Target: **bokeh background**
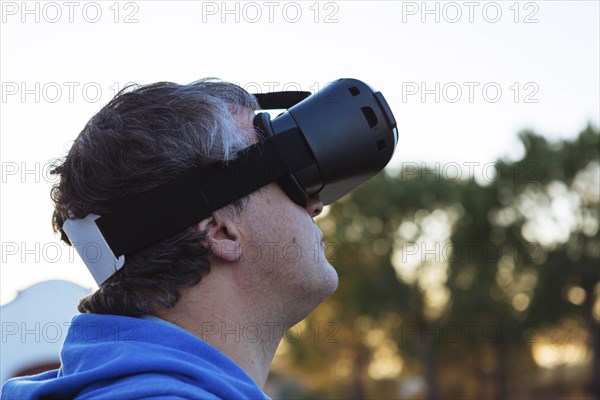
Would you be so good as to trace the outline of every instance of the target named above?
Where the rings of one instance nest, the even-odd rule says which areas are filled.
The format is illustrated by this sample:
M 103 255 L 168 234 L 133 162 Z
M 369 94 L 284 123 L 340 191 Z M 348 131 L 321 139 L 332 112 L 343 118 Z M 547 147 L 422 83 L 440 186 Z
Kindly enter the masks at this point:
M 27 297 L 25 288 L 53 279 L 74 283 L 80 295 L 96 286 L 79 259 L 51 233 L 49 189 L 54 182 L 48 171 L 51 160 L 64 154 L 87 120 L 128 82 L 147 83 L 165 80 L 186 83 L 209 75 L 237 83 L 252 92 L 301 89 L 314 92 L 341 76 L 361 79 L 383 92 L 398 120 L 399 144 L 389 168 L 361 188 L 325 210 L 318 222 L 325 235 L 327 255 L 341 277 L 338 291 L 305 320 L 288 331 L 275 358 L 267 391 L 273 398 L 386 398 L 473 399 L 537 398 L 592 399 L 599 393 L 600 262 L 599 220 L 600 182 L 599 132 L 600 118 L 600 6 L 598 1 L 500 1 L 496 2 L 324 1 L 292 2 L 120 1 L 98 2 L 1 1 L 0 50 L 0 149 L 3 188 L 0 192 L 2 363 L 17 346 L 60 345 L 60 316 L 35 317 L 44 306 L 65 307 L 65 314 L 75 313 L 75 301 L 58 295 L 70 291 L 68 284 Z M 13 310 L 25 298 L 27 312 Z
M 307 398 L 467 398 L 471 399 L 542 398 L 596 398 L 598 391 L 600 288 L 598 277 L 599 131 L 589 126 L 572 140 L 552 143 L 530 131 L 519 134 L 527 153 L 519 162 L 497 162 L 498 177 L 488 184 L 451 180 L 431 170 L 388 171 L 333 206 L 320 223 L 329 241 L 329 254 L 339 271 L 341 282 L 338 292 L 301 325 L 309 337 L 297 341 L 298 330 L 289 334 L 276 364 L 283 373 L 302 377 L 310 389 Z

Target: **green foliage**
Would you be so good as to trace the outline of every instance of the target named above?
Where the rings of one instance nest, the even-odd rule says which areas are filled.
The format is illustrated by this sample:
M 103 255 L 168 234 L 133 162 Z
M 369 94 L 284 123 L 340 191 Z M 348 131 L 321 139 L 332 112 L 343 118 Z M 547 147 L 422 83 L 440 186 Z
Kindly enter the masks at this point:
M 427 169 L 382 173 L 330 208 L 329 214 L 321 221 L 332 262 L 340 275 L 340 285 L 335 295 L 310 318 L 314 320 L 332 322 L 338 327 L 336 343 L 293 343 L 292 358 L 305 363 L 310 353 L 319 360 L 304 374 L 309 377 L 319 374 L 331 377 L 325 386 L 315 385 L 312 389 L 321 396 L 346 397 L 397 397 L 409 380 L 420 376 L 425 385 L 415 392 L 415 396 L 468 397 L 489 393 L 496 397 L 517 396 L 530 397 L 553 390 L 537 386 L 530 380 L 538 368 L 531 357 L 532 346 L 547 326 L 557 326 L 567 318 L 574 318 L 587 328 L 588 338 L 598 338 L 598 319 L 592 315 L 594 304 L 598 301 L 600 248 L 598 183 L 600 134 L 596 127 L 588 126 L 576 139 L 551 142 L 532 132 L 522 132 L 519 136 L 525 150 L 525 156 L 517 162 L 497 161 L 497 178 L 484 184 L 473 179 L 455 182 Z M 442 328 L 450 324 L 461 327 L 494 325 L 502 333 L 501 337 L 488 340 L 476 332 L 471 339 L 464 329 L 459 340 L 451 341 Z M 450 230 L 445 240 L 438 237 L 435 253 L 418 242 L 432 233 L 427 226 L 443 220 Z M 402 252 L 407 242 L 421 251 L 411 280 L 401 270 L 407 259 Z M 401 371 L 374 379 L 375 361 L 386 358 L 391 366 L 401 358 Z M 599 349 L 591 340 L 586 351 L 593 352 L 587 373 L 598 368 Z M 576 389 L 590 392 L 599 388 L 596 376 Z M 450 378 L 458 369 L 466 383 L 457 387 Z M 430 283 L 425 277 L 432 272 L 441 273 L 439 283 Z M 444 294 L 442 306 L 432 301 Z

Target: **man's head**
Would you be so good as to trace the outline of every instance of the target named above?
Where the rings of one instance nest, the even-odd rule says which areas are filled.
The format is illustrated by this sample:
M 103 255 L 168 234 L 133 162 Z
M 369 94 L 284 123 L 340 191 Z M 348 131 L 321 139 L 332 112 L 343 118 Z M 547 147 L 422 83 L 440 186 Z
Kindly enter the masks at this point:
M 216 162 L 232 160 L 238 151 L 257 141 L 252 123 L 253 111 L 259 108 L 255 98 L 237 86 L 212 80 L 203 80 L 187 85 L 160 83 L 124 90 L 91 119 L 74 143 L 66 158 L 53 171 L 61 177 L 52 194 L 55 205 L 53 224 L 58 232 L 67 218 L 82 218 L 91 213 L 104 215 L 121 200 L 148 192 L 193 170 Z M 320 212 L 322 205 L 317 199 L 312 199 L 305 209 L 295 205 L 275 183 L 270 185 L 216 212 L 210 217 L 182 232 L 127 257 L 125 266 L 103 284 L 99 290 L 80 303 L 80 311 L 138 316 L 152 313 L 158 308 L 172 308 L 179 300 L 183 290 L 196 286 L 215 266 L 229 266 L 241 272 L 231 275 L 237 279 L 247 279 L 246 285 L 255 285 L 255 291 L 274 299 L 273 292 L 283 291 L 281 301 L 285 301 L 303 291 L 315 290 L 314 297 L 322 300 L 336 288 L 337 276 L 325 260 L 321 250 L 319 232 L 312 222 L 312 217 Z M 271 284 L 271 292 L 265 290 L 267 282 Z M 261 257 L 256 259 L 255 249 L 261 252 Z

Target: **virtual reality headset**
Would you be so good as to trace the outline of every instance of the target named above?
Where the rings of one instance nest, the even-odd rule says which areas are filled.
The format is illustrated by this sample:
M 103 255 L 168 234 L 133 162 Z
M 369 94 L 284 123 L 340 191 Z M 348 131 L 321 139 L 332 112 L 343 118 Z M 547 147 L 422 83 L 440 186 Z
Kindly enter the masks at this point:
M 332 203 L 363 184 L 383 169 L 391 159 L 397 143 L 396 121 L 383 95 L 357 79 L 340 79 L 331 83 L 314 95 L 309 92 L 278 92 L 255 95 L 262 109 L 287 109 L 272 120 L 269 113 L 257 113 L 253 123 L 259 139 L 257 143 L 241 151 L 234 161 L 214 164 L 181 177 L 170 183 L 123 203 L 106 215 L 91 214 L 82 219 L 67 219 L 62 228 L 99 285 L 123 267 L 126 257 L 188 228 L 220 209 L 272 182 L 277 182 L 293 202 L 304 207 L 310 197 L 319 196 L 325 205 Z

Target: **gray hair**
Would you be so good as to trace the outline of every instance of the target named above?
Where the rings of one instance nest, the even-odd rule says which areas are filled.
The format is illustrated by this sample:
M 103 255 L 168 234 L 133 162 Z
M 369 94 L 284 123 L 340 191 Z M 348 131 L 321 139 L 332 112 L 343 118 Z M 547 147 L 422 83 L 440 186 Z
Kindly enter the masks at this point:
M 52 173 L 61 177 L 50 193 L 54 204 L 53 225 L 55 232 L 61 232 L 64 221 L 69 217 L 82 218 L 91 213 L 103 215 L 125 198 L 142 194 L 171 181 L 190 171 L 216 162 L 233 160 L 238 152 L 251 143 L 251 133 L 242 130 L 234 115 L 242 111 L 259 109 L 256 98 L 238 86 L 210 78 L 183 85 L 167 82 L 161 82 L 144 86 L 132 85 L 123 89 L 90 120 L 76 139 L 66 157 L 55 164 Z M 157 307 L 172 307 L 180 300 L 182 289 L 196 285 L 210 270 L 209 258 L 210 250 L 198 244 L 207 236 L 191 227 L 186 230 L 143 250 L 127 256 L 124 267 L 109 279 L 93 294 L 81 300 L 79 307 L 80 312 L 137 316 L 149 314 Z M 240 200 L 229 206 L 239 211 L 244 203 Z M 70 244 L 64 232 L 61 239 Z

